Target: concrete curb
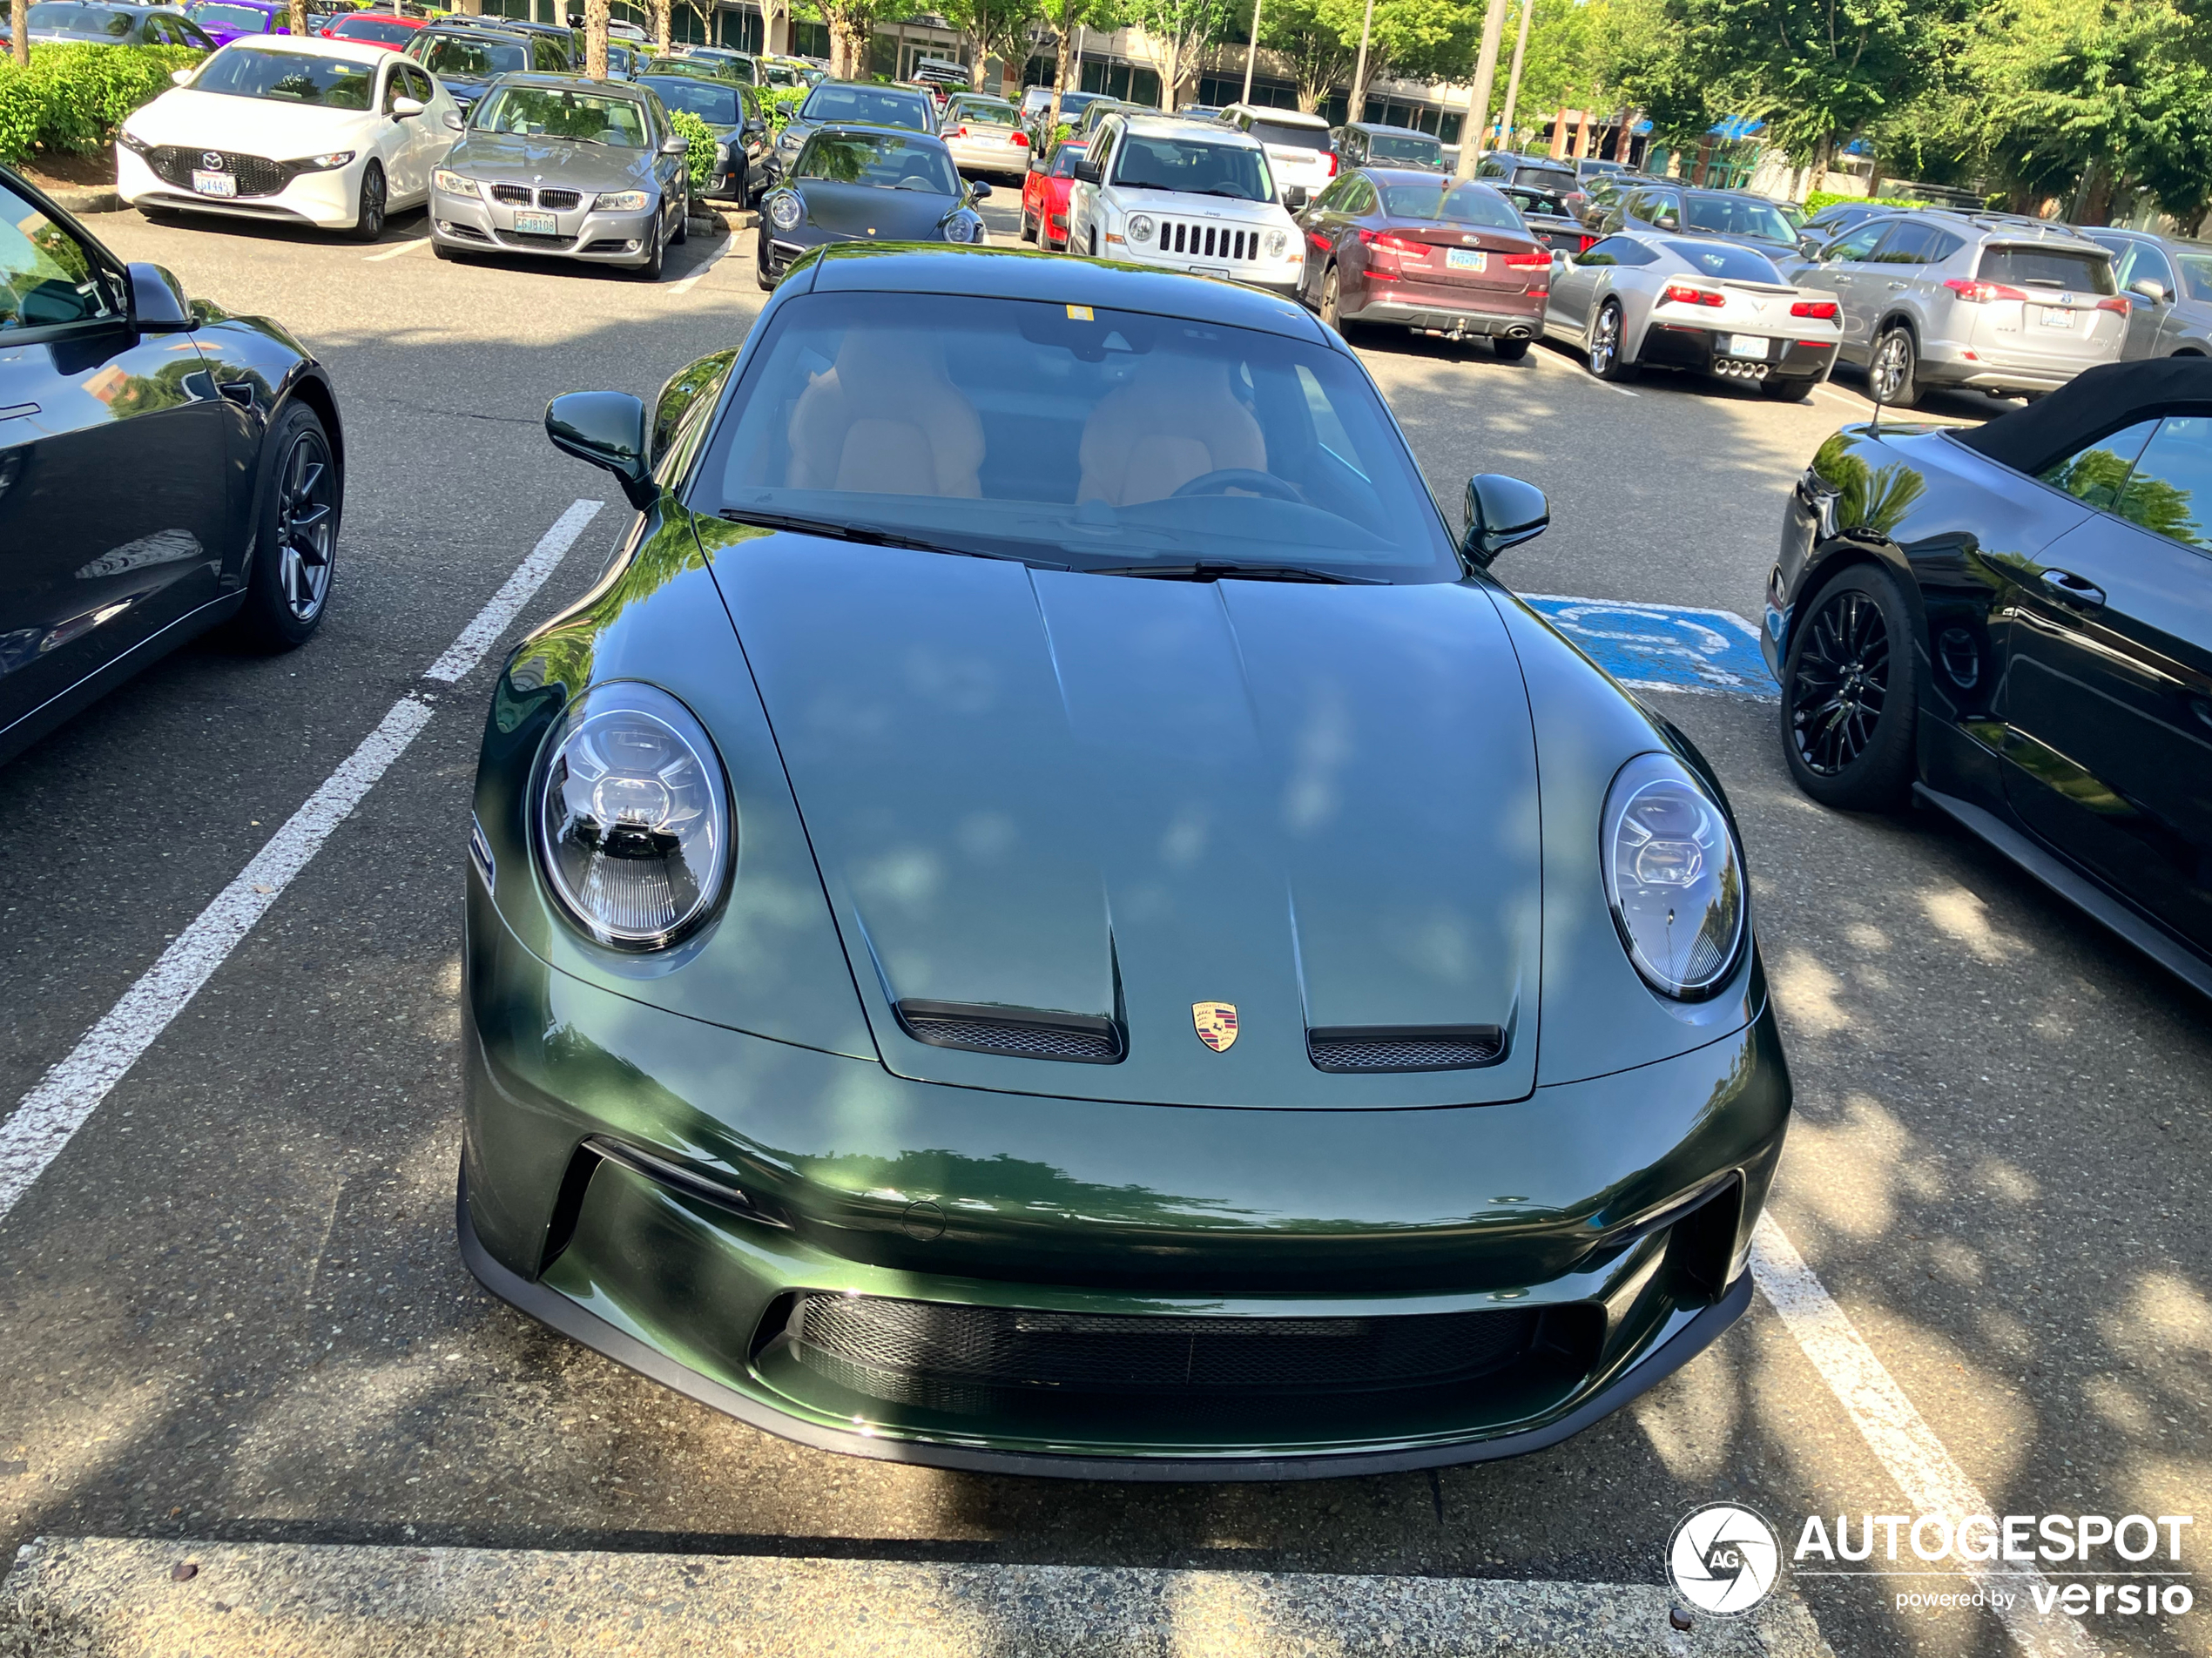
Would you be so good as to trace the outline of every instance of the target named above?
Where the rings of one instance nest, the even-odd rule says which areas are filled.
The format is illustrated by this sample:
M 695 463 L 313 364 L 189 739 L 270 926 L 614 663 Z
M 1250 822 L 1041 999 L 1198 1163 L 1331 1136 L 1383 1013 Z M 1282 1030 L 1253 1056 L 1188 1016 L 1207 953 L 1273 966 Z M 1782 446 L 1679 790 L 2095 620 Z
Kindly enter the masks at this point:
M 126 206 L 114 188 L 49 188 L 44 192 L 64 209 L 76 215 L 98 214 L 123 211 Z
M 1670 1625 L 1670 1593 L 1659 1586 L 1098 1567 L 937 1564 L 822 1559 L 42 1538 L 24 1547 L 0 1590 L 0 1658 L 102 1658 L 186 1653 L 282 1655 L 288 1658 L 540 1658 L 587 1651 L 604 1658 L 1022 1658 L 1045 1654 L 1105 1658 L 1833 1658 L 1803 1604 L 1784 1589 L 1743 1618 L 1696 1618 L 1687 1631 Z

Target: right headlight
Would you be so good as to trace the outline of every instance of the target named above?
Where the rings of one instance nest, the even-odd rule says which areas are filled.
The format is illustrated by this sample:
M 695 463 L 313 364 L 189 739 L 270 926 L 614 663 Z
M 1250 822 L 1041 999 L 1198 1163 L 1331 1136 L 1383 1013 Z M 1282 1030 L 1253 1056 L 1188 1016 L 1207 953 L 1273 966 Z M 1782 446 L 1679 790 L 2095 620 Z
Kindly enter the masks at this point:
M 796 194 L 779 192 L 769 199 L 768 207 L 770 219 L 776 228 L 786 231 L 795 229 L 803 219 L 803 205 Z
M 603 945 L 626 950 L 658 950 L 677 942 L 711 913 L 722 894 L 730 865 L 731 816 L 723 768 L 702 726 L 684 705 L 666 692 L 640 682 L 614 682 L 593 687 L 574 703 L 548 739 L 535 785 L 536 849 L 540 870 L 562 907 L 582 929 Z
M 1649 753 L 1629 761 L 1612 783 L 1602 817 L 1601 852 L 1604 885 L 1614 922 L 1636 969 L 1656 991 L 1680 1000 L 1697 1000 L 1710 994 L 1731 974 L 1741 955 L 1746 932 L 1747 900 L 1742 859 L 1727 819 L 1689 769 L 1669 754 Z

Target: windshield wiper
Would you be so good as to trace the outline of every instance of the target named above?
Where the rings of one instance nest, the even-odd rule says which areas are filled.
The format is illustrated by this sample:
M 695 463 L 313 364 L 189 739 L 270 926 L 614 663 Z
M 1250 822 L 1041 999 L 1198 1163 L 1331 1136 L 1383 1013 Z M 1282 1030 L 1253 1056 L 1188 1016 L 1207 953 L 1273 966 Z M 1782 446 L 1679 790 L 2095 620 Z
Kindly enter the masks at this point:
M 767 529 L 784 529 L 860 543 L 1018 563 L 1031 563 L 1019 556 L 947 545 L 921 538 L 865 526 L 779 513 L 725 508 L 716 515 L 724 520 Z M 1065 570 L 1067 565 L 1039 563 L 1037 568 Z
M 1218 562 L 1198 562 L 1181 564 L 1144 564 L 1087 569 L 1081 573 L 1204 582 L 1229 578 L 1330 584 L 1388 584 L 1384 579 L 1298 566 Z

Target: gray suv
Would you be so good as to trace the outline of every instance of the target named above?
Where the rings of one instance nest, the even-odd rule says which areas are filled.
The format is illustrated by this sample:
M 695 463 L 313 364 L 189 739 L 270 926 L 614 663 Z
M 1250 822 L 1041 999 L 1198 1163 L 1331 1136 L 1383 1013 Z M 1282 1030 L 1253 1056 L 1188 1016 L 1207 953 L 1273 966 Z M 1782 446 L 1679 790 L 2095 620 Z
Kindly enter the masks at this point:
M 2069 228 L 2017 217 L 1919 211 L 1871 219 L 1804 259 L 1784 264 L 1789 281 L 1835 292 L 1842 307 L 1841 359 L 1867 368 L 1870 389 L 1884 405 L 1909 408 L 1931 385 L 1981 389 L 1991 395 L 2040 394 L 2063 385 L 2085 368 L 2119 359 L 2128 328 L 2128 302 L 2121 297 L 2110 252 Z
M 2116 281 L 2131 308 L 2122 356 L 2127 360 L 2189 354 L 2212 356 L 2212 242 L 2169 238 L 2141 232 L 2097 228 L 2081 233 L 2114 253 Z

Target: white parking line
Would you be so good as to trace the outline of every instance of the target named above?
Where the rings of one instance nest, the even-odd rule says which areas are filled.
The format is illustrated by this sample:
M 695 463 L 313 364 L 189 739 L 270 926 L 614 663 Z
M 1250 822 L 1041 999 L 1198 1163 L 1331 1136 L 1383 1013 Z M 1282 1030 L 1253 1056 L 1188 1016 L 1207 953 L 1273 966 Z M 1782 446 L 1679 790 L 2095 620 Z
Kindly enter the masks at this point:
M 706 275 L 735 250 L 737 244 L 737 233 L 732 232 L 728 233 L 722 247 L 691 274 L 671 285 L 667 291 L 673 295 L 686 294 Z
M 1559 357 L 1543 348 L 1541 340 L 1534 354 L 1542 361 L 1555 361 L 1562 367 L 1593 384 L 1623 395 L 1637 397 L 1639 394 L 1622 386 L 1599 379 L 1589 372 L 1585 365 L 1577 359 Z
M 394 704 L 379 724 L 62 1061 L 56 1064 L 0 1125 L 0 1221 L 9 1213 L 106 1096 L 202 987 L 341 824 L 424 728 L 435 710 L 411 691 Z M 544 581 L 604 502 L 580 499 L 566 511 L 506 583 L 425 675 L 449 684 L 466 675 Z
M 429 245 L 430 239 L 426 236 L 401 243 L 365 257 L 365 262 L 378 262 L 395 259 L 420 248 Z
M 1995 1513 L 1979 1488 L 1956 1462 L 1807 1264 L 1772 1216 L 1763 1212 L 1757 1224 L 1750 1267 L 1758 1286 L 1917 1513 L 1946 1514 L 1955 1525 L 1962 1515 Z M 2032 1565 L 1973 1574 L 1976 1588 L 2003 1591 L 1998 1613 L 2015 1646 L 2034 1658 L 2080 1658 L 2099 1650 L 2079 1622 L 2062 1613 L 2038 1615 L 2030 1603 L 2031 1585 L 2048 1590 L 2047 1581 Z

